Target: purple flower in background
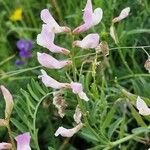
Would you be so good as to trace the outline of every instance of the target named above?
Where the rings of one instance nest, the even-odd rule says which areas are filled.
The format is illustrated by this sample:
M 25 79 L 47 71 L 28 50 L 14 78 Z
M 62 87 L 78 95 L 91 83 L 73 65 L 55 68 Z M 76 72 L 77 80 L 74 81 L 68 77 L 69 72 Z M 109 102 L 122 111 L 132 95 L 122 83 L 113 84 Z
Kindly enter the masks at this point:
M 18 60 L 15 61 L 15 64 L 19 66 L 19 65 L 23 65 L 24 63 L 24 62 L 18 59 Z
M 31 50 L 33 46 L 32 41 L 29 41 L 21 39 L 22 40 L 17 41 L 17 48 L 19 49 L 19 53 L 20 57 L 25 58 L 31 58 L 32 56 Z

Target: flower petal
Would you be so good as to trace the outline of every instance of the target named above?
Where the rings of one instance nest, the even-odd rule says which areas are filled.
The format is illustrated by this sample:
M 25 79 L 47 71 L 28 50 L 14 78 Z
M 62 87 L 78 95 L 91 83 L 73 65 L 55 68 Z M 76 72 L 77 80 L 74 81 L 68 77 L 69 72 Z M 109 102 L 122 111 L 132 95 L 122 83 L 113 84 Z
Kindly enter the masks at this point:
M 10 143 L 3 142 L 1 143 L 0 144 L 0 150 L 5 150 L 12 149 L 12 144 Z
M 73 93 L 78 94 L 80 98 L 86 101 L 90 100 L 89 99 L 83 91 L 83 88 L 81 83 L 73 82 L 70 84 L 70 88 L 72 89 Z
M 13 106 L 14 106 L 13 99 L 12 95 L 11 94 L 8 90 L 9 89 L 6 89 L 2 84 L 0 87 L 5 100 L 6 105 L 5 110 L 5 119 L 9 119 L 12 112 Z
M 92 33 L 94 34 L 89 34 L 80 41 L 75 41 L 74 40 L 73 45 L 76 46 L 80 47 L 84 49 L 95 48 L 98 46 L 99 42 L 99 35 L 96 33 Z
M 67 83 L 61 83 L 57 81 L 49 76 L 47 74 L 44 70 L 41 70 L 42 75 L 39 75 L 38 78 L 41 78 L 43 83 L 46 87 L 51 87 L 55 89 L 68 88 L 71 86 Z
M 50 31 L 54 33 L 66 32 L 70 32 L 70 28 L 66 27 L 62 27 L 58 25 L 58 24 L 55 20 L 50 13 L 48 9 L 43 9 L 41 12 L 41 20 L 48 25 Z
M 96 25 L 101 21 L 103 13 L 101 8 L 96 8 L 93 13 L 92 4 L 91 0 L 87 0 L 86 7 L 85 5 L 83 17 L 84 23 L 78 27 L 73 30 L 73 33 L 76 34 L 86 31 L 92 27 L 92 26 Z
M 63 127 L 59 127 L 55 133 L 55 137 L 56 136 L 60 135 L 64 137 L 71 137 L 80 130 L 83 126 L 83 124 L 81 123 L 79 124 L 73 128 L 71 129 L 67 129 Z
M 61 53 L 67 55 L 71 52 L 70 51 L 64 48 L 58 46 L 54 44 L 54 39 L 55 35 L 54 33 L 49 31 L 49 27 L 45 24 L 42 26 L 42 30 L 40 34 L 38 34 L 37 39 L 37 44 L 46 48 L 50 50 L 51 52 L 56 53 Z
M 128 17 L 130 11 L 130 7 L 127 7 L 123 9 L 119 15 L 119 16 L 113 19 L 112 22 L 115 23 L 120 21 L 127 17 Z
M 54 69 L 60 69 L 71 64 L 71 61 L 67 60 L 59 61 L 50 55 L 49 55 L 45 53 L 39 53 L 38 51 L 37 56 L 37 58 L 40 64 L 45 67 L 47 68 Z
M 30 143 L 30 138 L 31 140 L 30 133 L 28 132 L 25 133 L 20 135 L 19 134 L 16 138 L 15 136 L 15 140 L 17 141 L 17 150 L 31 150 Z
M 144 101 L 138 96 L 137 98 L 136 105 L 137 109 L 138 109 L 140 114 L 144 116 L 146 115 L 150 115 L 150 108 L 148 108 L 148 107 Z
M 101 8 L 96 8 L 94 11 L 93 15 L 92 13 L 92 26 L 94 26 L 100 23 L 102 19 L 103 15 L 103 12 Z

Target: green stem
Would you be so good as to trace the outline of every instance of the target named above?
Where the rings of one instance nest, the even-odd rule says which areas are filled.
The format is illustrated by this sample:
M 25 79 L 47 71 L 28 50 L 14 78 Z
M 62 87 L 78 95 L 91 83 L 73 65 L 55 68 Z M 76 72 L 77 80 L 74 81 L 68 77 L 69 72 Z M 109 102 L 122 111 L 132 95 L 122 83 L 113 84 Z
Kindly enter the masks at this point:
M 12 132 L 9 124 L 9 122 L 7 126 L 9 136 L 12 146 L 12 150 L 16 150 L 16 148 L 14 140 L 12 136 Z
M 75 73 L 77 73 L 75 61 L 75 55 L 74 57 L 75 53 L 73 46 L 72 45 L 71 55 L 70 55 L 72 62 L 72 69 L 74 81 L 77 81 L 77 74 Z M 74 35 L 71 34 L 72 38 L 72 43 L 74 40 Z
M 129 72 L 129 73 L 133 74 L 133 72 L 128 65 L 127 61 L 126 61 L 120 48 L 119 49 L 119 45 L 117 43 L 119 54 L 125 67 L 126 67 Z
M 13 54 L 13 55 L 4 60 L 0 62 L 0 66 L 4 64 L 15 57 L 15 54 Z
M 38 142 L 38 132 L 36 128 L 36 118 L 39 107 L 43 100 L 53 93 L 53 92 L 46 94 L 45 96 L 40 99 L 35 109 L 35 111 L 33 117 L 33 124 L 34 134 L 33 132 L 34 136 L 34 139 L 37 150 L 40 150 Z
M 0 80 L 14 76 L 28 71 L 34 70 L 42 67 L 40 66 L 35 66 L 37 67 L 26 68 L 28 69 L 24 69 L 17 71 L 19 70 L 15 71 L 17 70 L 9 72 L 8 72 L 3 75 L 4 74 L 0 74 L 1 75 L 3 76 L 0 78 Z

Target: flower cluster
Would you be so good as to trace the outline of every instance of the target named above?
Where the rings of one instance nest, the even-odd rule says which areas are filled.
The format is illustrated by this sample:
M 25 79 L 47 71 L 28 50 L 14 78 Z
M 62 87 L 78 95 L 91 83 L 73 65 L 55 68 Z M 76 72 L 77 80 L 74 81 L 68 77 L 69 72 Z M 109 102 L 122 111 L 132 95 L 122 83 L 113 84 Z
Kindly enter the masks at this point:
M 5 100 L 6 107 L 5 108 L 5 119 L 0 119 L 0 126 L 4 126 L 8 128 L 9 126 L 9 122 L 10 118 L 13 108 L 14 104 L 13 102 L 13 98 L 10 92 L 2 85 L 0 87 L 4 98 Z M 15 137 L 15 139 L 17 143 L 17 150 L 31 150 L 30 145 L 30 137 L 31 139 L 29 132 L 25 132 L 27 133 L 21 134 Z M 14 148 L 13 147 L 12 143 L 9 143 L 4 142 L 0 143 L 0 150 L 10 149 Z
M 21 65 L 25 63 L 25 59 L 31 58 L 32 56 L 31 49 L 32 51 L 33 45 L 31 40 L 27 41 L 29 40 L 25 40 L 21 39 L 22 40 L 18 40 L 16 44 L 19 51 L 19 55 L 21 59 L 20 61 L 20 59 L 16 60 L 15 64 L 16 62 L 16 65 Z
M 55 38 L 55 34 L 60 33 L 66 33 L 71 32 L 71 29 L 65 26 L 61 26 L 57 23 L 48 10 L 49 9 L 45 9 L 41 11 L 41 16 L 40 14 L 41 19 L 43 22 L 42 29 L 41 33 L 37 35 L 37 44 L 43 47 L 48 49 L 50 52 L 55 53 L 67 55 L 71 52 L 68 49 L 61 47 L 55 44 L 54 40 Z M 51 87 L 51 88 L 63 91 L 63 89 L 70 89 L 73 93 L 78 95 L 80 99 L 82 99 L 86 101 L 90 100 L 89 99 L 85 93 L 84 93 L 82 84 L 77 82 L 66 83 L 62 83 L 57 81 L 48 75 L 45 70 L 41 69 L 41 75 L 38 76 L 46 87 Z M 85 5 L 83 17 L 84 23 L 78 27 L 73 30 L 72 34 L 78 34 L 87 30 L 96 25 L 101 21 L 103 12 L 101 8 L 96 8 L 93 12 L 92 4 L 91 0 L 87 0 L 86 7 Z M 60 69 L 68 66 L 72 64 L 72 61 L 68 60 L 58 60 L 51 55 L 50 55 L 46 53 L 42 53 L 38 52 L 37 55 L 38 62 L 44 67 L 51 69 Z M 79 130 L 80 130 L 83 125 L 81 121 L 81 118 L 82 114 L 80 110 L 79 106 L 77 106 L 74 116 L 74 120 L 77 125 L 73 128 L 71 129 L 67 129 L 63 127 L 59 127 L 55 134 L 55 136 L 61 135 L 66 137 L 70 137 Z M 81 41 L 77 40 L 72 43 L 73 46 L 77 46 L 83 49 L 92 49 L 97 47 L 99 43 L 99 35 L 96 33 L 93 33 L 89 34 L 84 38 Z M 64 112 L 67 105 L 58 90 L 54 95 L 53 103 L 58 110 L 58 114 L 62 117 L 63 117 L 65 113 Z

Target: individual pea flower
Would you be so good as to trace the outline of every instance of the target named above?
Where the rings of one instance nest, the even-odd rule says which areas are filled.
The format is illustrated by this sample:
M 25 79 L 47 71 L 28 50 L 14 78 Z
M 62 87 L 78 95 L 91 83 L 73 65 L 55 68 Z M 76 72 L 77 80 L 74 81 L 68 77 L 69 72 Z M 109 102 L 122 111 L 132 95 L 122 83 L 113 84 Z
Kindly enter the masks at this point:
M 21 21 L 22 19 L 22 8 L 17 8 L 12 14 L 9 18 L 11 21 Z
M 81 124 L 80 122 L 79 124 L 74 127 L 75 128 L 67 129 L 65 128 L 61 126 L 62 127 L 59 127 L 55 133 L 55 136 L 62 135 L 60 136 L 67 137 L 71 137 L 80 130 L 83 126 L 82 122 Z
M 61 118 L 63 118 L 65 114 L 65 110 L 67 106 L 67 104 L 63 98 L 60 92 L 61 91 L 55 91 L 57 92 L 53 92 L 53 97 L 54 95 L 53 102 L 54 106 L 58 109 L 58 113 Z
M 93 13 L 92 4 L 91 0 L 87 0 L 86 6 L 85 7 L 83 11 L 84 11 L 83 17 L 84 23 L 78 27 L 73 30 L 73 33 L 76 34 L 86 31 L 92 27 L 98 24 L 98 22 L 99 24 L 101 20 L 103 15 L 103 12 L 101 8 L 96 8 Z
M 73 46 L 77 46 L 83 48 L 83 49 L 87 49 L 92 48 L 90 49 L 95 48 L 97 47 L 99 43 L 99 39 L 100 39 L 98 34 L 96 33 L 92 33 L 94 34 L 89 34 L 80 41 L 78 40 L 73 42 Z
M 83 87 L 81 83 L 73 82 L 70 84 L 71 90 L 72 88 L 73 93 L 78 94 L 78 96 L 82 99 L 86 101 L 90 100 L 89 99 L 85 93 L 83 91 Z
M 75 122 L 78 124 L 81 122 L 82 113 L 80 109 L 79 105 L 77 105 L 76 108 L 75 112 L 73 116 Z
M 33 45 L 31 40 L 27 40 L 21 39 L 22 40 L 18 40 L 16 45 L 17 45 L 18 50 L 19 48 L 19 54 L 21 58 L 31 58 L 32 56 L 31 49 L 32 51 Z
M 12 112 L 14 104 L 13 102 L 13 98 L 11 94 L 8 90 L 9 89 L 6 89 L 2 84 L 0 87 L 5 100 L 6 105 L 5 110 L 5 119 L 8 120 L 10 119 L 10 116 Z M 3 121 L 1 120 L 4 124 L 6 123 L 3 119 Z
M 41 70 L 42 75 L 39 75 L 38 78 L 42 79 L 43 84 L 47 87 L 51 87 L 55 89 L 69 88 L 70 86 L 70 84 L 68 83 L 61 83 L 57 81 L 49 76 L 48 75 L 44 70 Z
M 63 60 L 59 61 L 50 55 L 49 55 L 45 53 L 41 53 L 37 52 L 37 58 L 39 63 L 43 66 L 47 68 L 54 69 L 60 69 L 66 66 L 71 65 L 72 61 L 67 60 Z
M 52 16 L 48 9 L 43 9 L 41 12 L 41 19 L 46 25 L 47 23 L 48 29 L 51 31 L 49 32 L 57 33 L 66 32 L 70 32 L 71 30 L 71 29 L 65 26 L 61 26 L 63 27 L 59 26 L 59 25 Z
M 3 142 L 1 143 L 0 144 L 0 150 L 5 150 L 12 149 L 12 144 L 10 143 Z
M 49 31 L 49 26 L 44 24 L 42 27 L 42 30 L 40 34 L 38 34 L 37 39 L 37 44 L 44 47 L 45 48 L 49 49 L 51 52 L 56 53 L 61 53 L 67 55 L 71 52 L 70 51 L 64 48 L 58 46 L 54 44 L 54 39 L 55 35 L 54 33 Z
M 15 137 L 15 139 L 17 142 L 17 150 L 31 150 L 30 143 L 30 138 L 31 140 L 30 134 L 31 133 L 27 132 L 26 133 L 18 135 L 19 136 Z
M 108 56 L 109 54 L 109 47 L 106 41 L 101 41 L 99 45 L 95 48 L 96 52 L 96 53 L 103 52 L 101 53 L 105 56 Z
M 113 23 L 119 22 L 127 17 L 128 17 L 130 11 L 130 7 L 125 7 L 127 8 L 124 8 L 121 12 L 118 17 L 116 17 L 112 20 L 112 24 Z
M 144 116 L 150 115 L 150 108 L 148 108 L 147 104 L 143 101 L 145 100 L 142 100 L 139 96 L 137 97 L 136 106 L 139 111 L 139 115 L 140 114 Z
M 144 65 L 145 69 L 150 73 L 150 56 L 146 61 Z

